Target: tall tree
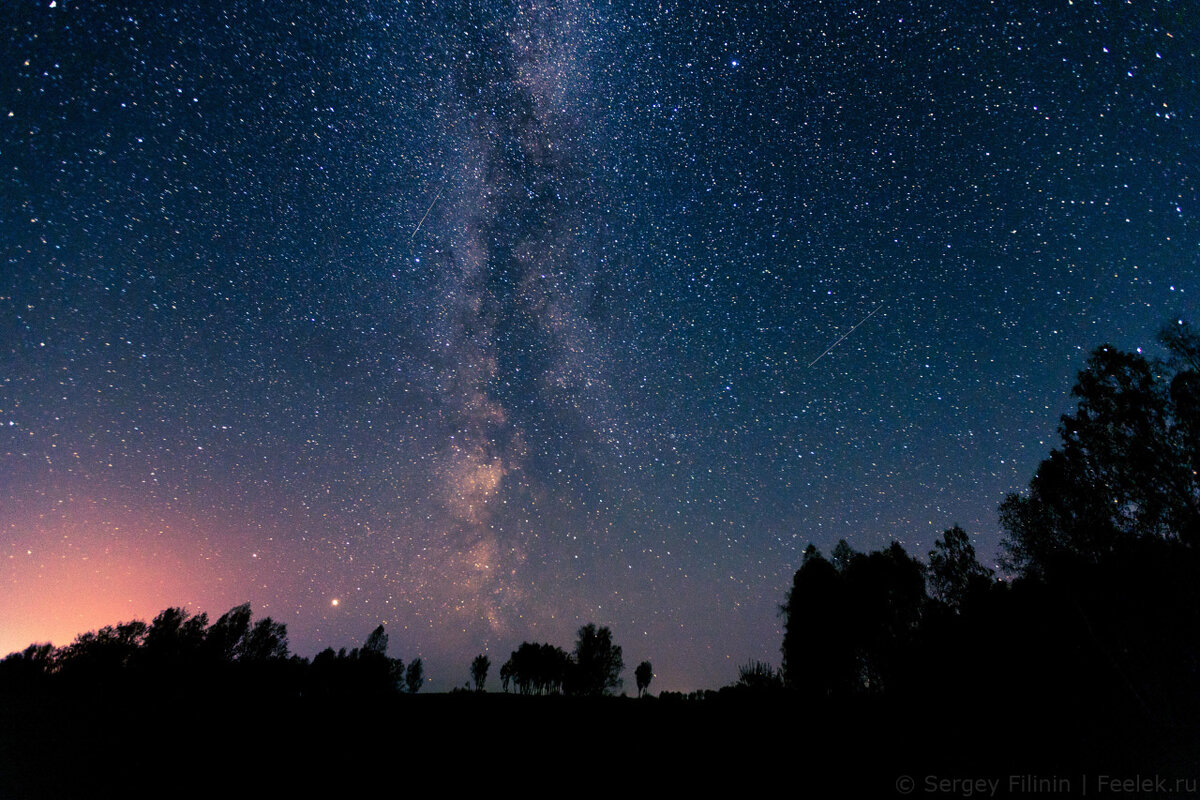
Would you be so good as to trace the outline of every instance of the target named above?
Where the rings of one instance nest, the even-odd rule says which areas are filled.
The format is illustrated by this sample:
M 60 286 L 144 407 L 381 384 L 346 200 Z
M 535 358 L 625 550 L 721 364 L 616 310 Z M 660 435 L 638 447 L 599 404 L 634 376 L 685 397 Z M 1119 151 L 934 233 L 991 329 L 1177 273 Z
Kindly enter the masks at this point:
M 790 688 L 822 694 L 838 693 L 847 688 L 854 669 L 854 654 L 848 635 L 843 582 L 837 569 L 813 544 L 809 544 L 802 557 L 801 565 L 794 575 L 792 585 L 780 610 L 784 620 L 784 635 L 782 647 L 784 684 Z
M 206 649 L 212 657 L 220 661 L 231 662 L 241 657 L 251 625 L 251 607 L 249 603 L 244 603 L 231 609 L 221 616 L 208 630 L 205 643 Z
M 180 665 L 194 662 L 196 656 L 203 649 L 208 621 L 207 615 L 202 613 L 192 617 L 183 608 L 174 607 L 163 610 L 153 621 L 146 631 L 141 654 L 147 663 L 162 667 L 169 664 Z
M 501 668 L 501 679 L 506 688 L 510 683 L 520 694 L 551 694 L 561 692 L 572 667 L 571 657 L 559 647 L 544 643 L 523 642 Z
M 850 632 L 859 669 L 855 682 L 857 689 L 871 691 L 887 690 L 899 679 L 916 642 L 918 629 L 927 601 L 924 565 L 910 556 L 898 542 L 892 542 L 886 549 L 862 554 L 854 558 L 844 572 L 845 598 L 848 606 Z
M 261 662 L 286 659 L 288 655 L 288 640 L 286 627 L 285 623 L 276 623 L 269 617 L 264 617 L 256 622 L 246 637 L 241 660 L 249 662 Z
M 613 643 L 611 631 L 606 627 L 597 627 L 591 622 L 579 629 L 573 657 L 575 666 L 573 685 L 573 691 L 580 694 L 589 695 L 609 694 L 622 686 L 620 675 L 624 667 L 621 648 Z
M 635 670 L 635 679 L 637 688 L 638 696 L 642 697 L 652 680 L 654 675 L 652 666 L 649 661 L 644 661 L 639 663 Z
M 413 694 L 417 693 L 422 688 L 424 681 L 424 674 L 422 660 L 418 658 L 409 663 L 405 676 L 405 681 L 408 691 Z
M 993 571 L 981 565 L 977 559 L 974 547 L 965 531 L 960 526 L 956 525 L 944 532 L 941 540 L 937 541 L 929 555 L 930 573 L 930 586 L 934 596 L 957 612 L 973 593 L 989 585 L 994 575 Z
M 840 539 L 831 552 L 830 561 L 839 572 L 844 571 L 850 564 L 853 559 L 859 554 L 847 543 L 845 539 Z
M 471 668 L 471 676 L 477 692 L 482 692 L 486 683 L 488 672 L 490 668 L 490 660 L 487 655 L 480 654 L 472 661 Z
M 509 692 L 510 686 L 513 680 L 513 663 L 511 658 L 503 664 L 500 669 L 500 676 L 502 689 L 505 693 Z
M 1025 495 L 1010 494 L 999 508 L 1009 565 L 1026 574 L 1042 575 L 1068 561 L 1093 562 L 1115 551 L 1121 543 L 1147 536 L 1190 543 L 1200 541 L 1200 344 L 1200 338 L 1184 325 L 1165 330 L 1161 337 L 1171 356 L 1167 361 L 1151 360 L 1139 353 L 1124 352 L 1106 345 L 1094 351 L 1072 390 L 1078 406 L 1073 414 L 1063 415 L 1059 428 L 1061 443 L 1038 468 Z
M 369 635 L 362 648 L 362 653 L 382 656 L 386 656 L 389 638 L 382 623 L 374 629 Z
M 927 601 L 923 565 L 911 558 L 897 542 L 883 550 L 860 554 L 839 546 L 839 567 L 824 558 L 814 546 L 807 547 L 784 606 L 783 679 L 787 687 L 822 695 L 842 695 L 853 692 L 883 690 L 897 680 L 915 641 L 923 607 Z

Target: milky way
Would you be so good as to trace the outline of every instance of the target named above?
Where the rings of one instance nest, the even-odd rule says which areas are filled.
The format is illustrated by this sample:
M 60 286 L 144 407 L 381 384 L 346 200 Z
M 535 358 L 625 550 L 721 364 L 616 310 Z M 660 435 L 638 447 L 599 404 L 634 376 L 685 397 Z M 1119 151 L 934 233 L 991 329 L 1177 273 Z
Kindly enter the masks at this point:
M 0 651 L 183 605 L 215 615 L 242 601 L 288 624 L 294 651 L 357 645 L 382 621 L 398 657 L 423 657 L 435 688 L 461 685 L 480 651 L 497 663 L 525 639 L 569 646 L 583 622 L 610 625 L 629 662 L 653 661 L 656 689 L 720 686 L 750 659 L 778 663 L 780 602 L 807 543 L 875 548 L 894 540 L 923 556 L 943 529 L 961 523 L 989 561 L 1000 555 L 996 506 L 1048 453 L 1076 371 L 1100 342 L 1155 352 L 1155 332 L 1170 320 L 1195 319 L 1200 229 L 1197 10 L 1193 3 L 819 3 L 397 2 L 253 4 L 9 3 L 1 13 L 0 134 Z

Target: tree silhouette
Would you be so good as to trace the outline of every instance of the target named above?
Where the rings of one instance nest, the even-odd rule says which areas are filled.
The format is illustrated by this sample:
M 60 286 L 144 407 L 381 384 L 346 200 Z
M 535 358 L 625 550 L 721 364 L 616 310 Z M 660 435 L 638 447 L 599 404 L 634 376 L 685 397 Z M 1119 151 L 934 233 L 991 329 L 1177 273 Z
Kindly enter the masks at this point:
M 192 618 L 183 608 L 172 607 L 164 610 L 154 619 L 146 632 L 141 653 L 145 661 L 158 667 L 178 666 L 196 659 L 203 647 L 208 620 L 204 612 Z
M 570 656 L 560 648 L 547 644 L 524 642 L 511 655 L 509 659 L 501 668 L 501 681 L 507 686 L 506 677 L 520 694 L 552 694 L 561 692 L 573 667 Z
M 220 662 L 233 662 L 242 656 L 251 626 L 251 608 L 248 602 L 231 609 L 221 616 L 209 629 L 206 635 L 205 648 L 210 657 Z
M 928 600 L 925 587 L 925 566 L 909 556 L 897 541 L 884 550 L 857 555 L 843 572 L 853 645 L 859 671 L 856 677 L 856 688 L 869 691 L 881 691 L 898 678 L 905 660 L 916 643 L 919 623 Z
M 471 666 L 471 677 L 477 692 L 483 691 L 487 679 L 487 675 L 490 668 L 490 660 L 485 654 L 480 654 L 473 659 Z
M 252 623 L 249 604 L 233 607 L 209 627 L 205 613 L 192 616 L 180 608 L 165 608 L 150 625 L 137 620 L 81 634 L 69 645 L 57 649 L 50 645 L 33 646 L 0 660 L 0 692 L 45 683 L 52 687 L 70 687 L 71 692 L 117 697 L 148 687 L 150 691 L 176 698 L 229 698 L 249 691 L 260 697 L 377 697 L 398 692 L 407 679 L 402 660 L 387 657 L 388 636 L 382 624 L 372 631 L 360 649 L 323 650 L 311 661 L 289 655 L 286 626 L 267 617 Z M 424 678 L 419 660 L 407 674 L 409 691 L 418 691 Z
M 138 657 L 144 642 L 148 626 L 143 621 L 133 621 L 103 628 L 98 631 L 79 634 L 73 643 L 57 651 L 54 660 L 57 672 L 68 677 L 84 676 L 90 681 L 107 682 L 117 677 L 131 666 Z
M 403 662 L 399 659 L 393 659 L 386 656 L 389 638 L 382 623 L 370 633 L 361 648 L 353 650 L 345 660 L 349 662 L 356 681 L 363 689 L 380 693 L 392 692 L 403 682 L 405 675 Z
M 58 652 L 50 643 L 30 644 L 25 650 L 11 653 L 0 661 L 0 685 L 28 687 L 34 686 L 47 680 L 55 669 Z
M 784 618 L 783 659 L 782 669 L 785 685 L 822 695 L 843 692 L 850 688 L 854 671 L 854 656 L 844 595 L 844 586 L 839 570 L 810 543 L 805 551 L 781 611 Z
M 418 658 L 409 663 L 405 676 L 405 683 L 409 692 L 413 694 L 417 693 L 422 688 L 424 680 L 424 674 L 422 660 Z
M 1167 329 L 1160 337 L 1171 355 L 1167 361 L 1150 360 L 1139 353 L 1122 352 L 1108 345 L 1095 349 L 1072 391 L 1078 402 L 1075 413 L 1063 416 L 1059 428 L 1061 444 L 1041 463 L 1025 495 L 1010 494 L 999 509 L 1010 566 L 1027 575 L 1043 575 L 1070 560 L 1094 563 L 1131 540 L 1147 536 L 1192 544 L 1200 540 L 1200 370 L 1200 338 L 1184 324 Z
M 374 629 L 365 642 L 362 649 L 363 654 L 371 654 L 385 657 L 389 639 L 383 624 Z
M 831 552 L 830 560 L 834 567 L 840 572 L 844 571 L 858 553 L 849 545 L 845 539 L 840 539 Z
M 500 677 L 502 686 L 502 690 L 507 694 L 513 681 L 513 663 L 511 658 L 503 664 L 500 669 Z
M 775 690 L 783 687 L 782 676 L 769 664 L 759 661 L 753 661 L 739 667 L 739 677 L 735 686 L 745 690 L 760 692 Z
M 247 662 L 264 662 L 274 660 L 282 660 L 288 658 L 288 643 L 286 625 L 282 623 L 276 623 L 269 617 L 264 617 L 254 624 L 246 638 L 240 659 Z
M 635 678 L 638 695 L 640 698 L 649 686 L 653 678 L 653 669 L 650 661 L 644 661 L 639 663 L 635 670 Z
M 956 525 L 943 533 L 942 539 L 935 543 L 934 548 L 929 554 L 930 574 L 930 585 L 934 596 L 956 611 L 960 609 L 971 595 L 986 588 L 990 583 L 994 575 L 992 570 L 982 566 L 977 560 L 975 550 L 966 532 Z
M 620 675 L 624 667 L 621 648 L 613 644 L 611 631 L 606 627 L 597 628 L 592 622 L 579 629 L 578 636 L 573 656 L 575 667 L 572 685 L 573 692 L 585 695 L 595 695 L 608 694 L 621 687 L 622 682 Z
M 880 690 L 898 677 L 905 658 L 914 645 L 923 609 L 928 599 L 925 592 L 924 567 L 909 556 L 897 542 L 884 550 L 861 554 L 839 545 L 838 567 L 823 557 L 812 544 L 807 548 L 782 611 L 784 616 L 783 671 L 785 686 L 825 695 Z
M 502 683 L 506 692 L 511 683 L 513 690 L 521 694 L 529 694 L 529 683 L 521 669 L 522 665 L 519 656 L 520 648 L 512 652 L 509 659 L 502 666 L 500 672 Z

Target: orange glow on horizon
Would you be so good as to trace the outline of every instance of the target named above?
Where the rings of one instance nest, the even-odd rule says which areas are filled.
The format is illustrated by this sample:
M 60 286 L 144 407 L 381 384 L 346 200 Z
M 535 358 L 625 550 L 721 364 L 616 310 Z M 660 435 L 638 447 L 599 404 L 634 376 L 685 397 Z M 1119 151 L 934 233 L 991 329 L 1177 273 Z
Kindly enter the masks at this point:
M 189 520 L 171 519 L 100 502 L 75 500 L 55 506 L 52 514 L 33 511 L 6 526 L 0 553 L 0 657 L 34 643 L 69 644 L 78 634 L 132 619 L 150 620 L 166 607 L 181 606 L 193 613 L 208 612 L 210 617 L 246 600 L 247 581 L 239 569 L 230 569 L 230 559 L 214 553 L 200 524 Z

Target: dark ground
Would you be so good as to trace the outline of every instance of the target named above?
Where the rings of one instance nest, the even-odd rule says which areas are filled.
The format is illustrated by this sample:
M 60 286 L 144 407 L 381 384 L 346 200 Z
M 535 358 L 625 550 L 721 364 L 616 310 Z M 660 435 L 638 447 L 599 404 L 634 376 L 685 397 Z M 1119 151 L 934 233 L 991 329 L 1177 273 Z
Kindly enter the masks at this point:
M 1170 788 L 1195 789 L 1200 772 L 1200 736 L 1155 725 L 1108 721 L 1102 711 L 1085 720 L 1007 718 L 1001 709 L 908 708 L 867 700 L 823 706 L 784 695 L 720 695 L 702 701 L 614 698 L 589 699 L 485 694 L 304 698 L 222 693 L 197 702 L 172 692 L 134 689 L 101 697 L 7 697 L 0 709 L 0 796 L 5 798 L 175 796 L 267 797 L 377 795 L 391 797 L 448 790 L 498 791 L 505 786 L 539 794 L 640 794 L 648 790 L 732 789 L 795 796 L 833 797 L 852 790 L 867 797 L 898 796 L 910 778 L 913 796 L 978 797 L 1030 793 L 1017 775 L 1053 780 L 1056 795 L 1081 795 L 1087 780 L 1088 796 L 1119 796 L 1099 784 L 1105 778 L 1164 776 Z

